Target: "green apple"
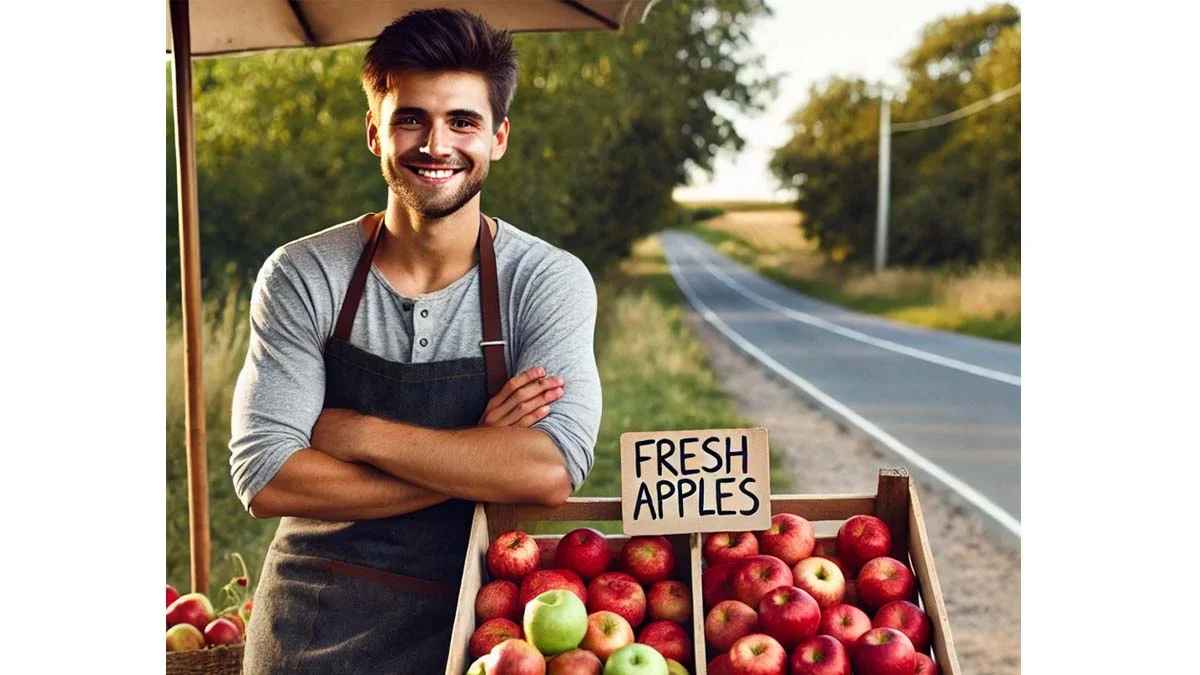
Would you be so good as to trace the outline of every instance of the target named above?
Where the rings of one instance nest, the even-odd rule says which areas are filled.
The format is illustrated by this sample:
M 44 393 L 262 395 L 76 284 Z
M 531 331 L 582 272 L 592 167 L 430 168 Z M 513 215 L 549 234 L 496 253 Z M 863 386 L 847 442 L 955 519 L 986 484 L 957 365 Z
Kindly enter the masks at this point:
M 584 603 L 570 590 L 556 589 L 541 593 L 526 604 L 524 613 L 523 624 L 525 639 L 531 643 L 545 656 L 551 656 L 577 648 L 586 634 L 588 625 L 588 615 Z
M 666 659 L 669 675 L 689 675 L 688 670 L 680 663 L 672 659 Z
M 606 663 L 603 675 L 670 675 L 666 659 L 654 649 L 646 644 L 634 643 L 621 648 L 611 654 Z

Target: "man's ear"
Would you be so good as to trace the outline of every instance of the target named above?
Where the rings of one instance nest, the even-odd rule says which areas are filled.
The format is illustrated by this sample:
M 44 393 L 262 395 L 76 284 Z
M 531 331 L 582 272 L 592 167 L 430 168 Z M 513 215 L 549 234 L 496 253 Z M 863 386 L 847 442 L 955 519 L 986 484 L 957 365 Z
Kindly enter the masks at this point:
M 509 119 L 506 117 L 496 130 L 494 138 L 495 143 L 491 153 L 491 160 L 494 161 L 501 159 L 505 154 L 507 149 L 510 127 Z
M 381 156 L 382 151 L 379 136 L 379 129 L 372 112 L 369 109 L 366 114 L 365 122 L 367 135 L 367 144 L 372 153 L 377 156 Z

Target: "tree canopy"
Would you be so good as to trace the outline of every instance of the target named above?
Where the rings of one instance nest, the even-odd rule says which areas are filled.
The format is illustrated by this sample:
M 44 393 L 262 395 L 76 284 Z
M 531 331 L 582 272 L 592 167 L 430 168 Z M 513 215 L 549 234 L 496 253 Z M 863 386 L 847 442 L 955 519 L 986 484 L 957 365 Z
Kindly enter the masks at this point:
M 892 134 L 888 246 L 888 261 L 914 266 L 1018 259 L 1020 254 L 1020 99 L 1015 97 L 948 124 Z M 835 76 L 810 90 L 810 101 L 792 117 L 793 137 L 774 154 L 770 168 L 786 187 L 796 187 L 798 208 L 805 214 L 805 228 L 823 250 L 861 263 L 873 258 L 876 225 L 881 84 L 850 77 Z M 922 32 L 919 42 L 902 60 L 907 82 L 892 105 L 892 123 L 925 120 L 957 110 L 1020 83 L 1020 16 L 1015 7 L 1003 4 L 931 22 Z

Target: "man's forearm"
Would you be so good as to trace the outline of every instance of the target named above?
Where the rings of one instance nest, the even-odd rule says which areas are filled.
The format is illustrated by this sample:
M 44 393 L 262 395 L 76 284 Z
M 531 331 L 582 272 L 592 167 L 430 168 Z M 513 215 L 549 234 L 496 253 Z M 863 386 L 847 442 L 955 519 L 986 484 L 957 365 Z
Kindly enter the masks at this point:
M 444 501 L 449 497 L 362 464 L 347 463 L 310 448 L 297 451 L 288 459 L 273 478 L 252 500 L 248 509 L 255 518 L 293 516 L 335 521 L 368 520 L 410 513 Z
M 570 477 L 559 449 L 549 435 L 536 429 L 479 427 L 455 430 L 435 430 L 367 416 L 355 420 L 354 451 L 355 458 L 392 475 L 417 484 L 433 492 L 476 501 L 508 503 L 533 503 L 555 506 L 564 502 L 571 493 Z

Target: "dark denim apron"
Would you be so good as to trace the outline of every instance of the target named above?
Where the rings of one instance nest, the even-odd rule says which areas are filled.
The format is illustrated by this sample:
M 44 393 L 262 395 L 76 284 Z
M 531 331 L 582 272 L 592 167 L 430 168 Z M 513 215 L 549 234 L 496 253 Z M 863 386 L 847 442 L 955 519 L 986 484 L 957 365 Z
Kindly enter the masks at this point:
M 444 672 L 474 506 L 474 502 L 454 498 L 413 513 L 376 520 L 334 522 L 292 517 L 283 517 L 264 562 L 247 635 L 244 668 L 245 674 L 308 673 L 324 675 L 371 673 L 428 674 Z M 324 407 L 353 409 L 364 414 L 439 429 L 475 427 L 489 399 L 507 380 L 500 326 L 498 290 L 491 231 L 481 215 L 478 245 L 483 323 L 482 356 L 428 363 L 406 364 L 388 361 L 349 344 L 349 334 L 383 228 L 381 219 L 369 239 L 350 282 L 334 332 L 325 349 L 326 387 Z

